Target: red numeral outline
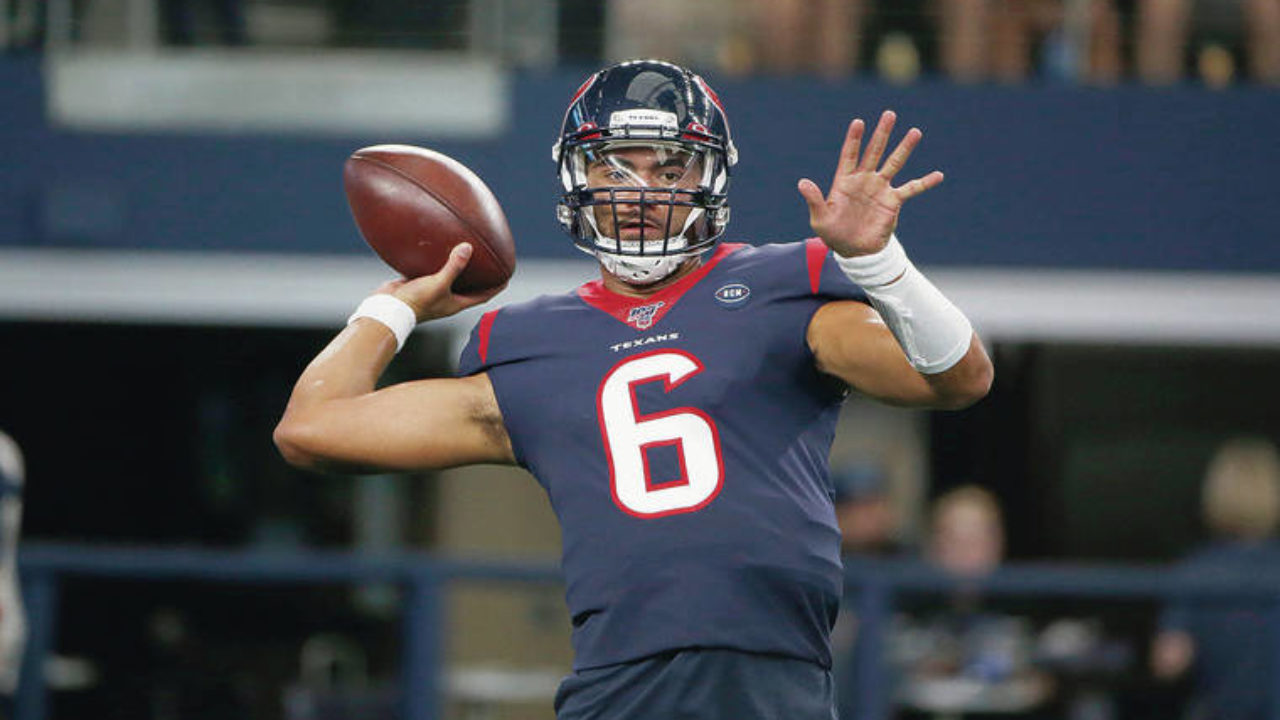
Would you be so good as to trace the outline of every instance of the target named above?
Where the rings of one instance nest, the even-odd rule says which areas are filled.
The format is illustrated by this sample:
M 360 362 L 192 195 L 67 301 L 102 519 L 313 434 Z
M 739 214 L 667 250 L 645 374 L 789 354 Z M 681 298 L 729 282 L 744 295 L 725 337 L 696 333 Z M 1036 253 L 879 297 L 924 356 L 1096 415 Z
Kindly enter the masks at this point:
M 624 512 L 635 517 L 649 519 L 697 511 L 708 505 L 719 493 L 723 485 L 724 469 L 718 430 L 714 421 L 702 410 L 691 407 L 678 407 L 646 415 L 641 414 L 636 397 L 636 389 L 639 385 L 660 380 L 664 383 L 664 392 L 669 393 L 704 370 L 704 365 L 692 354 L 678 349 L 660 349 L 637 354 L 620 360 L 605 375 L 597 389 L 597 417 L 610 474 L 610 490 L 615 505 Z M 628 506 L 618 493 L 618 476 L 604 406 L 604 390 L 615 373 L 634 362 L 660 355 L 681 356 L 694 366 L 673 382 L 673 371 L 667 371 L 633 379 L 627 382 L 632 421 L 635 426 L 669 417 L 684 416 L 696 416 L 709 429 L 716 470 L 715 486 L 695 504 L 648 512 Z M 685 435 L 669 437 L 637 445 L 646 492 L 654 492 L 691 484 L 688 452 L 697 452 L 699 448 L 690 448 Z M 674 444 L 678 447 L 681 470 L 680 480 L 654 483 L 649 472 L 646 448 Z

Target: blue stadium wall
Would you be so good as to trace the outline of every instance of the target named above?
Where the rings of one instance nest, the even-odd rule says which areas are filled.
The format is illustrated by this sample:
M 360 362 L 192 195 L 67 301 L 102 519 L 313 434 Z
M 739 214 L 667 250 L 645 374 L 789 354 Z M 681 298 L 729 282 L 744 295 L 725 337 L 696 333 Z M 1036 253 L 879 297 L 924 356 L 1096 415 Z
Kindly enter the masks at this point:
M 855 116 L 874 118 L 886 106 L 899 111 L 901 129 L 915 123 L 926 136 L 905 174 L 943 169 L 946 183 L 913 203 L 899 230 L 919 262 L 930 265 L 1249 271 L 1280 271 L 1280 182 L 1280 92 L 1255 88 L 1214 91 L 1192 87 L 1095 89 L 1049 85 L 960 87 L 934 82 L 898 88 L 865 81 L 838 83 L 816 79 L 717 80 L 716 86 L 728 107 L 742 158 L 733 180 L 731 237 L 755 243 L 798 238 L 807 231 L 807 215 L 794 183 L 803 175 L 827 183 L 848 120 Z M 35 58 L 0 59 L 0 246 L 344 253 L 366 253 L 347 212 L 341 186 L 341 163 L 352 149 L 373 143 L 398 142 L 431 146 L 468 163 L 489 182 L 507 209 L 523 257 L 568 257 L 572 250 L 553 219 L 556 185 L 549 151 L 567 98 L 584 74 L 578 70 L 519 76 L 513 81 L 509 130 L 491 141 L 450 142 L 430 137 L 85 133 L 52 128 L 45 118 L 41 66 Z

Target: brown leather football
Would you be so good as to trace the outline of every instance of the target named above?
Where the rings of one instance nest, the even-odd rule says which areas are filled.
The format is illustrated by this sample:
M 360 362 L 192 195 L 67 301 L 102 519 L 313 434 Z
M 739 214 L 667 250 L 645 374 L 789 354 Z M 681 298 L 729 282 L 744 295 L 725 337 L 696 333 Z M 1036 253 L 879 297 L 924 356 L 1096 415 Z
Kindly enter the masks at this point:
M 344 186 L 354 220 L 367 244 L 392 268 L 409 279 L 435 273 L 444 265 L 453 246 L 468 241 L 475 249 L 469 263 L 452 287 L 459 293 L 474 293 L 500 286 L 511 277 L 516 263 L 513 239 L 504 212 L 492 192 L 476 174 L 461 163 L 439 152 L 407 145 L 379 145 L 356 150 L 344 164 Z

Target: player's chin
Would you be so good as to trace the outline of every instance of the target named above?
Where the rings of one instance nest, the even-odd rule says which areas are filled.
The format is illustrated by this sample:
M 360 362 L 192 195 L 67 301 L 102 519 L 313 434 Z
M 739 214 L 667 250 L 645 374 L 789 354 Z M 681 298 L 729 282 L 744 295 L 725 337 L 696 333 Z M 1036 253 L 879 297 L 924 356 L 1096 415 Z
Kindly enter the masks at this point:
M 618 235 L 618 239 L 625 243 L 635 243 L 638 248 L 640 243 L 643 242 L 649 244 L 662 241 L 663 235 L 659 229 L 653 226 L 627 226 L 620 229 Z

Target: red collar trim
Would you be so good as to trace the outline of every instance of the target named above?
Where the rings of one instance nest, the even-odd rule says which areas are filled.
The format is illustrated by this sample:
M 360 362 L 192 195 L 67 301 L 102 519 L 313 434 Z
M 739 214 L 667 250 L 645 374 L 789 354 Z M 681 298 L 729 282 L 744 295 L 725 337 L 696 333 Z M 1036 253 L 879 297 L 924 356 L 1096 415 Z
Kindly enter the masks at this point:
M 721 260 L 746 245 L 742 243 L 721 243 L 703 264 L 673 284 L 649 296 L 639 297 L 619 294 L 606 288 L 602 280 L 596 280 L 580 286 L 576 292 L 584 302 L 612 316 L 621 322 L 637 330 L 643 330 L 656 325 L 684 294 L 710 272 Z

